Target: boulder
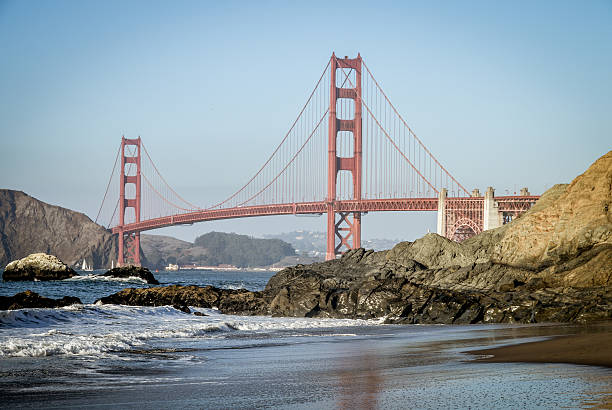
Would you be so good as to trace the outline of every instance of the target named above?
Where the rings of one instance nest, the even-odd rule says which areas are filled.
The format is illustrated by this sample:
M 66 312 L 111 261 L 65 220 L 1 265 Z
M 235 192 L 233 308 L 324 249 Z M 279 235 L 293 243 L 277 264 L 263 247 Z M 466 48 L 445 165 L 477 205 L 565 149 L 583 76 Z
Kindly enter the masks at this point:
M 75 304 L 82 304 L 79 298 L 75 297 L 64 296 L 62 299 L 57 299 L 47 298 L 29 290 L 27 290 L 12 296 L 0 296 L 0 310 L 12 310 L 26 308 L 53 308 L 67 306 Z
M 3 273 L 3 280 L 8 281 L 32 281 L 36 280 L 40 281 L 61 280 L 77 276 L 76 272 L 58 258 L 54 256 L 43 253 L 34 253 L 22 259 L 10 262 L 6 267 Z
M 129 278 L 134 277 L 139 278 L 145 280 L 147 284 L 151 284 L 158 285 L 159 283 L 153 275 L 147 268 L 138 266 L 128 265 L 114 268 L 109 270 L 101 276 L 119 278 Z

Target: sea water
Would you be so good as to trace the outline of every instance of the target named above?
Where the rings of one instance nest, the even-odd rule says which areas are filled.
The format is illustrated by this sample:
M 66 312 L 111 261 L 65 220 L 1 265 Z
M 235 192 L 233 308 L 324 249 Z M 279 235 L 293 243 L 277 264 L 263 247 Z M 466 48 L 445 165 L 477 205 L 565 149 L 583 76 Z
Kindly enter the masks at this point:
M 0 408 L 24 407 L 219 408 L 252 408 L 269 407 L 292 408 L 372 408 L 539 408 L 605 406 L 611 403 L 612 371 L 602 368 L 561 364 L 494 364 L 477 362 L 469 351 L 479 348 L 539 339 L 576 331 L 574 327 L 553 325 L 529 326 L 489 325 L 456 326 L 442 325 L 385 325 L 382 320 L 349 320 L 225 315 L 214 309 L 191 308 L 205 316 L 184 313 L 171 307 L 138 307 L 94 304 L 94 300 L 125 288 L 150 286 L 137 279 L 122 280 L 97 277 L 97 272 L 80 272 L 81 276 L 67 280 L 50 282 L 0 282 L 0 295 L 10 295 L 29 289 L 48 297 L 78 296 L 85 304 L 55 309 L 25 309 L 0 312 Z M 174 284 L 262 290 L 272 272 L 179 271 L 154 273 L 162 286 Z

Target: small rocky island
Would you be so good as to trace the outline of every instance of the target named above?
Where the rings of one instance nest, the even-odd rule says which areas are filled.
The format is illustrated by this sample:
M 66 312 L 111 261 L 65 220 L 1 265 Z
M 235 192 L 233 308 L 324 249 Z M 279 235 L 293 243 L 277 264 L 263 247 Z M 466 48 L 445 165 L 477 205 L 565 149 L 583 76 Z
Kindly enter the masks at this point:
M 128 289 L 101 299 L 99 302 L 132 305 L 218 307 L 223 313 L 306 317 L 367 318 L 384 317 L 388 323 L 492 323 L 589 322 L 612 319 L 612 151 L 599 159 L 585 172 L 568 185 L 557 185 L 547 191 L 530 211 L 511 223 L 485 232 L 461 243 L 456 243 L 433 233 L 413 242 L 402 242 L 389 251 L 376 252 L 359 249 L 347 252 L 341 259 L 308 265 L 301 265 L 285 269 L 271 278 L 264 291 L 258 292 L 224 290 L 211 287 L 177 286 L 143 289 Z
M 106 277 L 121 278 L 138 278 L 144 280 L 148 284 L 160 285 L 159 283 L 150 271 L 150 270 L 145 267 L 131 265 L 116 267 L 105 272 L 102 276 Z
M 64 280 L 78 275 L 75 271 L 55 256 L 42 253 L 34 253 L 22 259 L 11 262 L 5 267 L 2 278 L 6 281 L 39 281 Z

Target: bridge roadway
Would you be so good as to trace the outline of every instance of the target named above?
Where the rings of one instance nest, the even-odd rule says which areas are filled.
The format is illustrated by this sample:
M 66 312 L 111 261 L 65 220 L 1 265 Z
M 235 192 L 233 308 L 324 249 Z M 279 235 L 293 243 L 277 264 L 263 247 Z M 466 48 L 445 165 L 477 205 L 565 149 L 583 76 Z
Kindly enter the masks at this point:
M 201 210 L 140 221 L 112 228 L 112 233 L 120 233 L 139 232 L 171 226 L 216 220 L 262 216 L 310 214 L 322 214 L 327 212 L 329 202 L 323 201 L 309 202 L 263 205 Z M 386 211 L 438 211 L 438 198 L 400 198 L 398 199 L 380 199 L 340 200 L 334 201 L 334 211 L 339 212 L 363 212 Z M 494 198 L 500 207 L 499 211 L 515 211 L 517 204 L 536 201 L 540 196 L 507 196 Z M 459 197 L 455 198 L 449 197 L 446 202 L 483 201 L 483 197 Z

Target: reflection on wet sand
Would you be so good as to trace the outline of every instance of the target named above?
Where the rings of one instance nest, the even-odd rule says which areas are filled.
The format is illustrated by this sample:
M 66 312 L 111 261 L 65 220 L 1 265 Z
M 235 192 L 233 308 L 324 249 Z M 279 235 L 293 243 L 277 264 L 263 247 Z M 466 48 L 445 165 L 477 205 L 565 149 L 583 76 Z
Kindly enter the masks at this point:
M 339 394 L 337 407 L 341 409 L 372 409 L 377 408 L 378 395 L 380 391 L 382 383 L 382 377 L 379 372 L 377 360 L 376 356 L 366 351 L 357 351 L 355 355 L 345 359 L 340 370 L 338 371 L 339 389 Z

